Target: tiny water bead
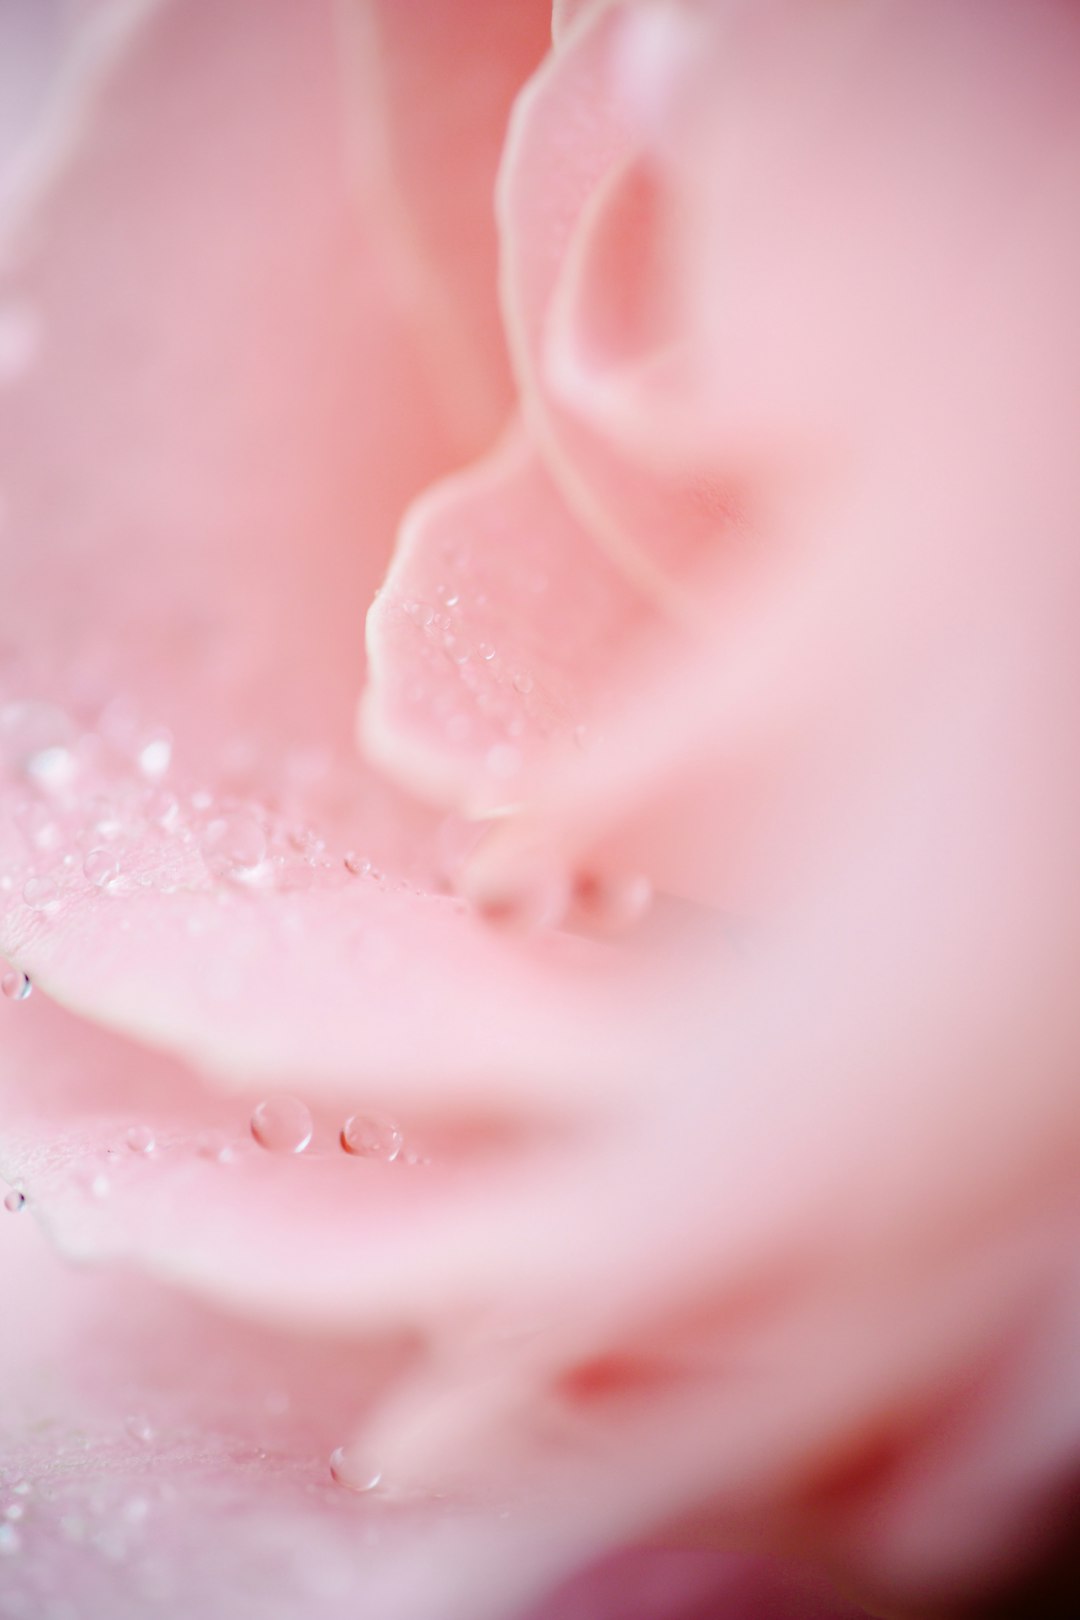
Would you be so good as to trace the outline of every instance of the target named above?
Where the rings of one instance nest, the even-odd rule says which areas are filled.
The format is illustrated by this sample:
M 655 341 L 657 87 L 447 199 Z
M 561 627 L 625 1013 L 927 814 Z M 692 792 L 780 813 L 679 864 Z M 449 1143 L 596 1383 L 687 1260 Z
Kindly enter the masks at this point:
M 103 847 L 96 847 L 88 852 L 83 864 L 83 874 L 95 886 L 103 888 L 114 882 L 120 873 L 120 863 L 115 853 Z
M 262 827 L 253 814 L 242 811 L 232 811 L 212 818 L 204 830 L 201 843 L 203 857 L 209 869 L 219 875 L 232 875 L 241 876 L 258 868 L 266 857 L 266 837 Z
M 10 1213 L 18 1213 L 23 1209 L 26 1203 L 26 1196 L 21 1190 L 11 1189 L 4 1198 L 4 1209 Z
M 156 1144 L 154 1133 L 150 1127 L 143 1125 L 129 1128 L 125 1136 L 125 1141 L 129 1150 L 136 1154 L 147 1155 L 154 1151 Z
M 394 1122 L 374 1116 L 355 1114 L 346 1121 L 340 1133 L 341 1145 L 348 1154 L 392 1162 L 401 1154 L 404 1143 L 402 1132 Z
M 27 879 L 23 887 L 22 896 L 25 902 L 31 909 L 41 912 L 50 912 L 59 904 L 59 892 L 55 881 L 47 875 L 38 875 Z
M 382 1481 L 382 1471 L 368 1458 L 351 1446 L 341 1446 L 334 1451 L 330 1459 L 330 1473 L 335 1482 L 345 1489 L 360 1494 L 375 1490 Z
M 28 976 L 19 970 L 11 969 L 5 973 L 0 981 L 0 989 L 6 999 L 19 1002 L 27 1000 L 32 992 L 32 985 Z
M 265 1100 L 256 1106 L 251 1117 L 251 1132 L 256 1142 L 268 1151 L 287 1154 L 299 1154 L 310 1144 L 313 1132 L 313 1119 L 310 1111 L 300 1099 L 286 1095 L 279 1095 Z
M 343 858 L 345 869 L 353 876 L 365 876 L 370 874 L 372 870 L 372 864 L 370 860 L 353 851 L 348 851 Z

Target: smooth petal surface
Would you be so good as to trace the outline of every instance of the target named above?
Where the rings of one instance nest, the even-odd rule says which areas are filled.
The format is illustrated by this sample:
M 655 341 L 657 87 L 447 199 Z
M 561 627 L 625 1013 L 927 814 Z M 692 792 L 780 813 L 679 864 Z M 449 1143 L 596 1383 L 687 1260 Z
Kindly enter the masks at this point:
M 553 388 L 548 361 L 549 326 L 572 293 L 559 291 L 564 278 L 578 279 L 577 263 L 596 254 L 603 265 L 594 299 L 604 345 L 645 350 L 664 344 L 677 290 L 676 268 L 665 260 L 664 196 L 656 192 L 651 171 L 634 165 L 643 145 L 620 76 L 623 10 L 618 4 L 587 7 L 559 34 L 559 46 L 517 101 L 500 176 L 499 213 L 504 318 L 526 420 L 551 474 L 575 516 L 629 573 L 661 600 L 679 597 L 671 582 L 679 568 L 735 544 L 743 526 L 737 484 L 718 483 L 708 462 L 664 476 L 643 468 L 639 457 L 626 457 L 575 404 L 572 378 Z

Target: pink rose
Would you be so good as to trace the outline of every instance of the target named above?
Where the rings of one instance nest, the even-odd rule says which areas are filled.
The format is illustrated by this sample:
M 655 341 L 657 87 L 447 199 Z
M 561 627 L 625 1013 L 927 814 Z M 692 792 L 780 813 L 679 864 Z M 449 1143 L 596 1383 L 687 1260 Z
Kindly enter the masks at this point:
M 1080 1439 L 1075 1320 L 1077 774 L 1066 704 L 1076 685 L 1074 468 L 1080 23 L 1058 0 L 593 0 L 547 10 L 540 0 L 262 0 L 87 0 L 48 14 L 60 64 L 22 100 L 0 168 L 0 472 L 4 554 L 0 710 L 0 948 L 4 950 L 2 1170 L 8 1321 L 0 1531 L 0 1613 L 10 1616 L 368 1615 L 386 1620 L 646 1619 L 854 1614 L 827 1577 L 898 1613 L 997 1602 L 1044 1564 L 1064 1529 Z M 25 0 L 11 35 L 48 62 Z

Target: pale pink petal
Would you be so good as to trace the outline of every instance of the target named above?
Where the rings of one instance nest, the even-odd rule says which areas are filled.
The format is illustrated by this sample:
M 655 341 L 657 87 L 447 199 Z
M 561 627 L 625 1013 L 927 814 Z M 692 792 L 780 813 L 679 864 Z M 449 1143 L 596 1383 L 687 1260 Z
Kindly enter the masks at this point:
M 177 748 L 206 769 L 238 738 L 249 752 L 290 739 L 348 748 L 364 611 L 389 553 L 395 522 L 408 496 L 461 452 L 461 431 L 431 394 L 415 312 L 401 308 L 381 240 L 382 224 L 351 167 L 334 6 L 271 3 L 254 31 L 244 5 L 195 2 L 143 11 L 89 88 L 70 87 L 76 108 L 56 111 L 67 145 L 5 230 L 3 318 L 27 333 L 24 361 L 0 393 L 0 484 L 4 499 L 5 686 L 12 695 L 66 697 L 73 684 L 86 702 L 136 701 L 143 721 L 169 727 Z
M 560 1111 L 579 1088 L 583 1061 L 598 1084 L 616 1078 L 628 1044 L 613 1017 L 635 959 L 569 936 L 507 938 L 443 891 L 433 853 L 373 864 L 406 838 L 368 799 L 363 862 L 338 833 L 330 845 L 259 804 L 218 800 L 202 810 L 185 794 L 164 827 L 144 805 L 146 788 L 136 789 L 125 825 L 122 799 L 65 808 L 32 798 L 29 811 L 8 825 L 2 863 L 7 890 L 0 933 L 6 953 L 50 994 L 74 1009 L 242 1083 L 280 1083 L 299 1078 L 316 1094 L 348 1098 L 359 1086 L 374 1100 L 440 1102 L 451 1112 L 480 1105 L 501 1114 L 530 1096 L 541 1111 Z M 9 791 L 6 804 L 25 804 L 25 788 Z
M 368 620 L 369 678 L 361 724 L 367 750 L 426 796 L 462 805 L 474 815 L 526 798 L 535 773 L 582 745 L 602 719 L 616 667 L 634 641 L 655 628 L 656 613 L 575 522 L 521 429 L 516 427 L 488 458 L 425 494 L 405 521 L 391 570 Z
M 738 484 L 718 482 L 708 461 L 666 477 L 641 467 L 639 457 L 627 457 L 576 404 L 571 366 L 555 390 L 548 375 L 549 325 L 573 294 L 559 288 L 564 278 L 579 279 L 578 261 L 599 261 L 591 300 L 602 346 L 663 347 L 674 294 L 673 269 L 664 261 L 663 196 L 657 197 L 649 171 L 632 163 L 643 146 L 632 107 L 620 82 L 621 5 L 589 9 L 517 100 L 500 178 L 499 209 L 504 317 L 527 422 L 538 447 L 576 518 L 640 581 L 661 597 L 670 589 L 669 575 L 688 560 L 720 551 L 738 535 L 741 524 Z
M 550 5 L 544 0 L 425 0 L 420 21 L 416 9 L 388 0 L 345 0 L 343 47 L 357 112 L 355 162 L 367 177 L 398 304 L 421 333 L 430 385 L 465 453 L 493 439 L 506 417 L 511 391 L 496 293 L 496 245 L 492 190 L 512 100 L 550 44 Z M 363 112 L 372 99 L 382 112 L 377 141 Z

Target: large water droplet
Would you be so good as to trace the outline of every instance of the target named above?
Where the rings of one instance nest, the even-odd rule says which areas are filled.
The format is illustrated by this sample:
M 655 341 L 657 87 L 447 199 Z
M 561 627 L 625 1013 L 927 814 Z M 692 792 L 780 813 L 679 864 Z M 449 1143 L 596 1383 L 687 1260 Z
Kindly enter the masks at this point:
M 341 1146 L 350 1154 L 392 1162 L 399 1157 L 403 1146 L 403 1136 L 398 1126 L 392 1121 L 375 1116 L 355 1114 L 346 1121 L 340 1133 Z
M 135 1153 L 145 1155 L 151 1154 L 155 1149 L 156 1141 L 153 1131 L 149 1126 L 139 1125 L 130 1127 L 125 1135 L 125 1141 L 128 1148 Z
M 251 1133 L 258 1144 L 271 1152 L 294 1154 L 302 1152 L 310 1143 L 313 1132 L 313 1119 L 310 1111 L 300 1099 L 286 1095 L 277 1095 L 262 1102 L 254 1109 L 251 1119 Z
M 652 886 L 647 877 L 639 874 L 606 874 L 582 873 L 576 877 L 573 888 L 574 904 L 583 921 L 594 927 L 610 931 L 628 928 L 643 918 L 649 910 L 653 896 Z
M 59 903 L 59 892 L 55 881 L 47 875 L 39 875 L 28 878 L 23 887 L 22 895 L 25 902 L 31 909 L 42 912 L 49 912 L 55 909 Z
M 341 1446 L 334 1451 L 330 1460 L 330 1471 L 335 1482 L 347 1490 L 357 1493 L 365 1493 L 376 1489 L 382 1480 L 382 1471 L 353 1446 Z
M 32 992 L 32 985 L 28 975 L 16 969 L 11 969 L 4 974 L 0 986 L 4 997 L 8 1000 L 21 1001 L 28 999 Z
M 10 1213 L 18 1213 L 23 1209 L 26 1203 L 26 1196 L 21 1190 L 11 1189 L 4 1198 L 4 1209 Z
M 566 875 L 539 858 L 534 868 L 511 872 L 491 874 L 468 867 L 459 875 L 458 886 L 464 897 L 483 920 L 492 926 L 514 931 L 533 931 L 558 926 L 564 921 L 570 892 Z
M 116 855 L 111 851 L 103 847 L 96 847 L 88 852 L 83 864 L 83 872 L 87 879 L 96 886 L 103 888 L 115 881 L 120 872 L 120 864 Z

